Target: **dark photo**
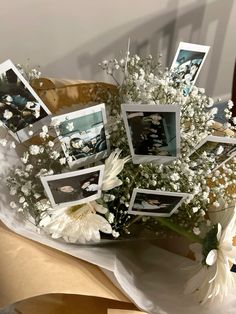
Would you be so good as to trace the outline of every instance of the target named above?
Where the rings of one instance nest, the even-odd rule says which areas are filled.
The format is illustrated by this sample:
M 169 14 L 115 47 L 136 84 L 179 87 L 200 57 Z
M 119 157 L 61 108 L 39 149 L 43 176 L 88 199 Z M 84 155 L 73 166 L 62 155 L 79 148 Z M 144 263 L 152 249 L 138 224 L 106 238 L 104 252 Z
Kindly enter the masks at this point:
M 134 163 L 157 162 L 161 162 L 162 163 L 174 160 L 179 154 L 180 143 L 179 124 L 179 110 L 178 106 L 172 105 L 158 105 L 122 104 L 122 112 L 129 145 L 132 157 Z
M 12 132 L 19 141 L 22 139 L 21 131 L 25 130 L 29 125 L 33 125 L 37 122 L 49 116 L 49 111 L 46 107 L 40 100 L 30 86 L 24 79 L 18 71 L 10 61 L 8 61 L 1 65 L 0 70 L 0 119 L 5 126 Z M 8 65 L 12 67 L 6 71 L 2 70 L 6 67 L 3 65 Z M 2 66 L 4 68 L 1 70 Z
M 90 174 L 83 175 L 70 178 L 66 178 L 62 179 L 49 181 L 48 184 L 51 191 L 56 204 L 72 202 L 86 198 L 97 193 L 98 187 L 99 172 L 97 172 Z
M 175 134 L 176 117 L 175 113 L 165 112 L 158 113 L 150 112 L 127 112 L 127 118 L 129 126 L 134 152 L 137 155 L 148 155 L 171 156 L 176 156 L 176 132 Z

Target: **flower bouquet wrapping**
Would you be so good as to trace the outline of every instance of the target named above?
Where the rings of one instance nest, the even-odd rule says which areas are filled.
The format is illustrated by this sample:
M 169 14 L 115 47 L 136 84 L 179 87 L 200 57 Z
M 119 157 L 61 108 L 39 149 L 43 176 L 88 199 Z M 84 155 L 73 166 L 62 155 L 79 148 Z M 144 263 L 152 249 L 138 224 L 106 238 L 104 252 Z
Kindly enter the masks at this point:
M 106 104 L 94 104 L 78 110 L 74 107 L 52 114 L 18 71 L 12 64 L 3 65 L 1 74 L 0 95 L 1 99 L 0 118 L 6 134 L 1 143 L 5 150 L 11 148 L 21 151 L 20 164 L 15 164 L 6 176 L 5 180 L 12 198 L 10 206 L 20 220 L 32 223 L 40 234 L 52 238 L 61 243 L 85 244 L 110 240 L 114 241 L 131 239 L 150 238 L 168 239 L 177 234 L 190 240 L 196 264 L 190 272 L 190 278 L 186 285 L 186 293 L 195 293 L 201 303 L 223 299 L 234 284 L 234 275 L 230 270 L 235 261 L 236 252 L 232 242 L 235 234 L 236 156 L 236 149 L 235 127 L 233 123 L 217 124 L 213 121 L 217 111 L 212 99 L 206 95 L 204 90 L 193 85 L 206 55 L 206 50 L 200 51 L 198 46 L 191 50 L 188 45 L 186 49 L 187 62 L 183 57 L 181 48 L 177 53 L 171 69 L 163 68 L 159 59 L 127 55 L 126 59 L 103 61 L 101 66 L 106 73 L 114 78 L 117 84 L 117 92 L 107 97 Z M 225 113 L 226 120 L 231 120 L 230 110 L 233 104 L 229 100 Z M 15 74 L 15 82 L 9 74 Z M 14 140 L 9 139 L 9 132 Z

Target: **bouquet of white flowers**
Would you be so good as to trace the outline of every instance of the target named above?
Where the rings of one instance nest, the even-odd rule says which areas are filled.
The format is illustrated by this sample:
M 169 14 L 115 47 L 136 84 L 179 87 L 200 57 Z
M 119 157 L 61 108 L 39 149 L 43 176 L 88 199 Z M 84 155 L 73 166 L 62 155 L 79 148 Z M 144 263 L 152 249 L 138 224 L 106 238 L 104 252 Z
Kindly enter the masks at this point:
M 215 136 L 216 127 L 214 120 L 217 110 L 212 99 L 206 95 L 204 89 L 193 86 L 193 81 L 182 77 L 182 68 L 163 69 L 159 59 L 156 61 L 150 56 L 144 58 L 127 54 L 127 59 L 103 61 L 100 66 L 119 83 L 116 77 L 124 76 L 118 87 L 117 97 L 111 97 L 106 106 L 102 104 L 59 115 L 51 115 L 14 67 L 4 69 L 0 86 L 1 105 L 0 110 L 2 124 L 12 132 L 16 141 L 1 139 L 1 145 L 15 148 L 17 140 L 23 151 L 20 165 L 16 165 L 7 176 L 7 184 L 14 199 L 9 205 L 24 219 L 28 219 L 35 224 L 40 232 L 45 233 L 55 239 L 62 238 L 65 242 L 82 243 L 118 238 L 129 239 L 140 237 L 171 237 L 175 232 L 195 243 L 191 247 L 198 262 L 194 275 L 187 284 L 186 292 L 198 292 L 200 302 L 204 303 L 219 295 L 222 299 L 233 284 L 231 264 L 236 263 L 236 253 L 232 242 L 235 234 L 236 156 L 235 152 L 236 140 L 234 134 L 235 126 L 227 123 L 221 127 L 222 134 Z M 5 85 L 9 83 L 9 71 L 13 71 L 21 79 L 21 83 L 15 82 L 15 87 L 6 91 Z M 21 99 L 16 99 L 22 82 L 34 98 L 30 100 L 28 94 L 20 94 Z M 229 101 L 224 113 L 227 119 L 231 118 L 232 101 Z M 37 106 L 37 116 L 33 113 Z

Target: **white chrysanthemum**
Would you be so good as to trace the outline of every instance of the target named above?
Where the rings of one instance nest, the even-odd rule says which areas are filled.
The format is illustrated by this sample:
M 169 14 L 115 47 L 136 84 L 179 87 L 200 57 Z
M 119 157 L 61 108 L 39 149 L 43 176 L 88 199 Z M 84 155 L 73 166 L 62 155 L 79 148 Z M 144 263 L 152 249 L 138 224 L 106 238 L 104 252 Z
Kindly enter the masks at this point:
M 105 169 L 103 182 L 102 186 L 102 190 L 106 191 L 114 188 L 122 184 L 122 182 L 117 176 L 123 169 L 125 164 L 130 158 L 129 156 L 124 158 L 125 159 L 119 159 L 119 154 L 120 156 L 121 150 L 117 149 L 113 152 L 112 152 L 105 162 Z
M 94 201 L 87 204 L 83 204 L 76 209 L 76 207 L 66 208 L 59 209 L 54 211 L 51 217 L 47 216 L 43 219 L 42 219 L 40 224 L 44 229 L 47 233 L 51 234 L 52 238 L 63 238 L 65 241 L 73 243 L 85 243 L 89 241 L 95 242 L 100 240 L 100 231 L 104 233 L 111 234 L 112 230 L 111 226 L 107 220 L 102 216 L 97 214 L 97 212 L 104 214 L 108 210 Z
M 233 246 L 233 238 L 236 232 L 236 206 L 224 210 L 216 212 L 210 216 L 212 223 L 217 223 L 217 236 L 218 246 L 216 249 L 212 249 L 208 254 L 205 260 L 206 265 L 202 265 L 202 256 L 199 250 L 200 247 L 195 245 L 195 251 L 197 254 L 196 258 L 200 261 L 195 270 L 195 274 L 187 283 L 185 291 L 187 293 L 197 292 L 199 301 L 203 304 L 209 301 L 213 301 L 216 297 L 221 301 L 235 285 L 235 282 L 233 274 L 230 270 L 232 265 L 236 263 L 236 247 Z

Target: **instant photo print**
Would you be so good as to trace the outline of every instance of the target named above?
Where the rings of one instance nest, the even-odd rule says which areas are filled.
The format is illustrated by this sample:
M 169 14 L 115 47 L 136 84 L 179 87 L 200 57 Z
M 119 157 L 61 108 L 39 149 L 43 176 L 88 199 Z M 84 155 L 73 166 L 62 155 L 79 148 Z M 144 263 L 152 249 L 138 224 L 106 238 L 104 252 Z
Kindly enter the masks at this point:
M 148 216 L 169 217 L 175 212 L 189 194 L 185 193 L 169 192 L 153 190 L 135 188 L 133 191 L 128 212 L 130 214 L 135 215 Z
M 105 105 L 103 104 L 98 105 L 61 115 L 52 118 L 52 122 L 55 126 L 56 133 L 61 144 L 61 145 L 70 167 L 85 165 L 102 159 L 108 155 L 109 147 L 109 142 L 106 137 L 105 130 L 107 121 L 105 109 Z
M 101 189 L 104 171 L 104 165 L 98 166 L 66 173 L 54 175 L 40 177 L 42 183 L 44 187 L 46 193 L 51 203 L 52 207 L 74 206 L 74 205 L 86 203 L 100 198 L 101 194 Z
M 214 157 L 216 161 L 216 163 L 215 170 L 228 161 L 233 157 L 236 156 L 236 138 L 223 137 L 215 136 L 208 136 L 200 142 L 196 147 L 194 151 L 190 154 L 189 158 L 193 161 L 196 160 L 205 152 L 206 152 L 208 158 Z
M 128 104 L 122 104 L 122 112 L 130 150 L 134 164 L 151 162 L 156 163 L 166 163 L 174 160 L 179 156 L 180 148 L 180 112 L 178 106 L 172 105 L 150 105 Z
M 171 66 L 171 71 L 173 71 L 175 79 L 181 81 L 185 86 L 184 91 L 184 95 L 187 96 L 191 90 L 193 85 L 194 85 L 202 67 L 207 55 L 210 48 L 209 46 L 200 45 L 182 42 L 180 43 L 175 56 L 173 62 Z
M 1 64 L 0 65 L 0 120 L 5 128 L 7 128 L 10 134 L 19 142 L 23 142 L 29 138 L 29 130 L 31 130 L 35 133 L 37 133 L 41 130 L 42 126 L 49 122 L 51 113 L 26 80 L 10 60 L 8 60 Z M 29 125 L 33 126 L 29 129 Z

